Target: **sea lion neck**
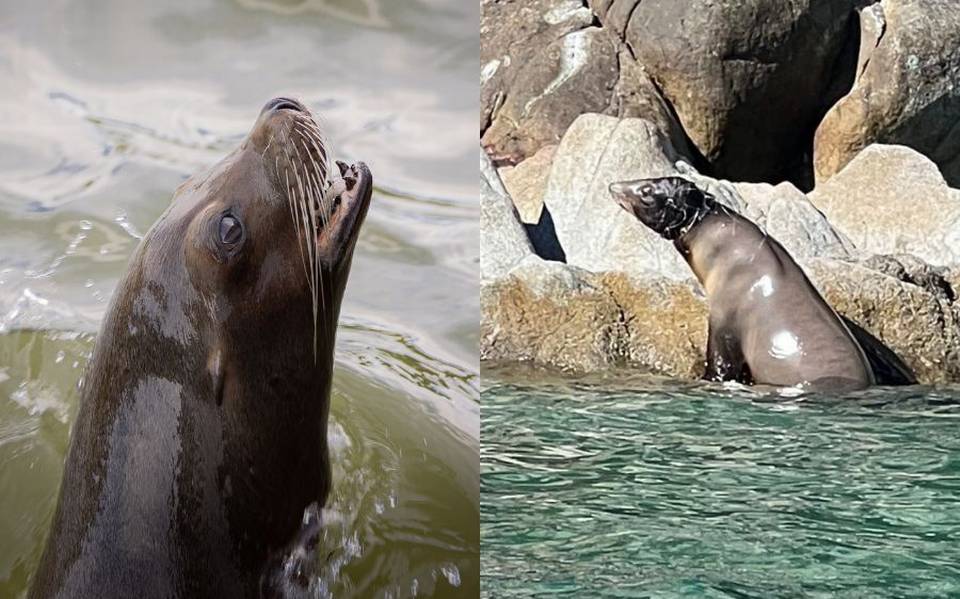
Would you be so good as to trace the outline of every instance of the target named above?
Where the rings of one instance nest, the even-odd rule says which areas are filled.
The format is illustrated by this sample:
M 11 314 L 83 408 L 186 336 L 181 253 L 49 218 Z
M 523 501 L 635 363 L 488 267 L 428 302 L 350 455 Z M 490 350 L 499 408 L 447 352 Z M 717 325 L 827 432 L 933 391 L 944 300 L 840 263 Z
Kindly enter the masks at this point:
M 698 222 L 674 241 L 676 247 L 687 262 L 700 282 L 710 292 L 710 279 L 725 276 L 725 272 L 743 262 L 751 260 L 755 253 L 756 246 L 763 243 L 767 237 L 758 227 L 738 213 L 716 202 Z

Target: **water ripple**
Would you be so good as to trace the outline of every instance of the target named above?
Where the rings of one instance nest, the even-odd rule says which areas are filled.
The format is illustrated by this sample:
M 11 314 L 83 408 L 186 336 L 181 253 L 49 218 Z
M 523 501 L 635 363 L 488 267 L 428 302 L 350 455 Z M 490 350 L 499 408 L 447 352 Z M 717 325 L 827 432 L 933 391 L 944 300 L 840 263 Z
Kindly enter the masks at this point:
M 931 388 L 876 389 L 843 399 L 808 395 L 786 400 L 770 392 L 644 378 L 621 381 L 546 381 L 538 386 L 493 382 L 482 391 L 482 516 L 484 595 L 490 597 L 602 596 L 607 597 L 769 597 L 773 596 L 852 597 L 956 596 L 960 591 L 960 455 L 960 442 L 953 420 L 960 415 L 960 390 Z

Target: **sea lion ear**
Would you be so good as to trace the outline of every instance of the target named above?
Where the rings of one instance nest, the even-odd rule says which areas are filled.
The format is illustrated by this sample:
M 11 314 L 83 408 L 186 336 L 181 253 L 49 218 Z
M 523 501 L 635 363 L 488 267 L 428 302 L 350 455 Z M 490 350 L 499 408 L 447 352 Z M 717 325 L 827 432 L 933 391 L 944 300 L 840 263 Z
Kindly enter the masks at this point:
M 713 196 L 704 190 L 691 181 L 686 181 L 686 185 L 684 189 L 684 194 L 688 204 L 694 205 L 698 207 L 702 207 L 709 206 L 714 200 Z

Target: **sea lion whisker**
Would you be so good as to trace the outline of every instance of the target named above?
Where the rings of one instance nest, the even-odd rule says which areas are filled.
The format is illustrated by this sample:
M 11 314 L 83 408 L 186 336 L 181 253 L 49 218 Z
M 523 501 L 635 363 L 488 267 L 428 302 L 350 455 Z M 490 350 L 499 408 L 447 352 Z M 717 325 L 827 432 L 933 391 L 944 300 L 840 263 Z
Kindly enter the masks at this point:
M 333 183 L 332 172 L 330 168 L 328 155 L 319 145 L 314 137 L 305 134 L 301 139 L 305 150 L 310 158 L 314 171 L 318 173 L 318 179 L 321 191 L 325 193 L 328 187 Z M 322 157 L 322 162 L 318 163 L 307 145 L 308 140 L 318 154 Z
M 320 151 L 313 139 L 306 136 L 301 138 L 301 142 L 303 143 L 304 149 L 307 153 L 315 170 L 319 171 L 319 178 L 322 182 L 324 186 L 330 184 L 329 172 L 329 164 L 318 164 L 310 150 L 304 138 L 310 140 L 315 149 L 319 152 Z
M 304 190 L 305 187 L 298 171 L 294 168 L 294 174 L 296 179 L 299 196 L 298 206 L 303 212 L 303 231 L 304 235 L 303 242 L 306 246 L 310 266 L 309 271 L 305 272 L 311 292 L 314 332 L 314 356 L 316 360 L 316 353 L 318 333 L 318 275 L 318 263 L 319 259 L 316 246 L 316 213 Z M 302 158 L 296 145 L 292 144 L 301 164 L 303 164 Z
M 321 130 L 315 125 L 314 125 L 307 128 L 307 136 L 312 142 L 317 152 L 321 155 L 325 170 L 325 176 L 327 176 L 331 173 L 330 164 L 330 155 L 324 141 L 324 136 Z
M 295 203 L 292 199 L 293 195 L 293 189 L 290 183 L 289 176 L 289 170 L 284 167 L 284 171 L 286 182 L 287 198 L 294 226 L 297 232 L 298 241 L 297 245 L 300 251 L 302 264 L 306 274 L 307 267 L 306 258 L 304 254 L 302 245 L 299 242 L 299 220 L 296 214 L 296 207 Z
M 318 321 L 317 304 L 317 297 L 319 296 L 321 306 L 323 309 L 323 313 L 326 313 L 326 304 L 325 299 L 323 275 L 320 265 L 319 257 L 313 262 L 313 275 L 316 282 L 313 292 L 314 324 L 315 336 L 315 349 L 316 347 L 316 330 Z M 308 187 L 308 194 L 312 206 L 315 192 L 313 188 Z M 326 334 L 326 322 L 320 322 L 320 326 L 322 326 L 324 334 Z M 315 255 L 318 249 L 315 244 L 311 244 L 314 248 Z

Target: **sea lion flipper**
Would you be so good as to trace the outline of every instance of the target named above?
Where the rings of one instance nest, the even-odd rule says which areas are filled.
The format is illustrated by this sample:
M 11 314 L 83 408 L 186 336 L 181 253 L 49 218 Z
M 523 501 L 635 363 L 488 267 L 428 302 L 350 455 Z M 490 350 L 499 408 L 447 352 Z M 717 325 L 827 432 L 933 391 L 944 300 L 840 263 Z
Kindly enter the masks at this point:
M 876 379 L 878 385 L 902 386 L 918 384 L 915 374 L 895 352 L 857 323 L 844 315 L 838 314 L 864 352 Z
M 707 380 L 720 382 L 733 380 L 749 384 L 749 370 L 736 335 L 730 327 L 711 322 L 709 326 L 706 360 L 706 366 L 703 378 Z

